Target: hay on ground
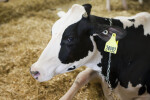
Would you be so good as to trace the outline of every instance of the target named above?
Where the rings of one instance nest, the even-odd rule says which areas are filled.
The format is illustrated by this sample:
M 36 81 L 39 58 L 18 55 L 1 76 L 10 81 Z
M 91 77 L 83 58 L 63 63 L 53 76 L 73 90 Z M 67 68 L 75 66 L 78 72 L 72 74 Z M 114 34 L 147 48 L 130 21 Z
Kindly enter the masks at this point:
M 32 64 L 37 60 L 41 53 L 48 43 L 51 37 L 51 28 L 53 24 L 58 18 L 56 14 L 59 9 L 67 11 L 70 6 L 75 3 L 83 4 L 88 2 L 93 5 L 92 11 L 92 15 L 93 14 L 100 16 L 110 17 L 119 16 L 130 16 L 138 12 L 145 11 L 150 12 L 149 5 L 149 0 L 142 5 L 141 5 L 135 0 L 128 0 L 129 10 L 127 11 L 123 10 L 120 0 L 112 0 L 112 12 L 107 12 L 105 8 L 105 4 L 104 0 L 80 0 L 76 1 L 72 0 L 11 0 L 7 3 L 0 3 L 0 100 L 15 100 L 13 99 L 20 100 L 24 99 L 26 100 L 30 99 L 31 100 L 57 100 L 66 93 L 66 92 L 72 84 L 75 79 L 76 75 L 81 71 L 85 69 L 85 67 L 82 67 L 70 73 L 66 73 L 55 77 L 49 81 L 40 83 L 33 79 L 30 74 L 29 69 Z M 103 100 L 103 94 L 99 83 L 89 83 L 82 87 L 79 91 L 74 98 L 74 100 Z

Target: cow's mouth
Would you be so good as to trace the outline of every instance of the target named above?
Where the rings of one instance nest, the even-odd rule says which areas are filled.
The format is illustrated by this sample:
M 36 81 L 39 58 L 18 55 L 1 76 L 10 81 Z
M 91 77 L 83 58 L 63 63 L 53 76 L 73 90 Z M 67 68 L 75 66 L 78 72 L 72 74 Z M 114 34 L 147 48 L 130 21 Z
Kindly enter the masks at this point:
M 68 68 L 67 72 L 68 71 L 70 71 L 76 69 L 76 66 L 75 66 Z

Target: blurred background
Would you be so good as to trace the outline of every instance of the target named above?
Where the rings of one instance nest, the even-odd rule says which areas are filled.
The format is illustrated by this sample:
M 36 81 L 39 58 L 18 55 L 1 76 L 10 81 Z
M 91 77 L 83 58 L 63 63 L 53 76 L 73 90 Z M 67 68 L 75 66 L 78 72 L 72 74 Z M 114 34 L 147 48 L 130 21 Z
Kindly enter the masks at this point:
M 82 67 L 72 72 L 59 75 L 48 81 L 40 83 L 33 79 L 29 71 L 30 66 L 37 60 L 43 50 L 51 39 L 51 28 L 54 22 L 59 19 L 56 13 L 62 10 L 66 11 L 75 3 L 79 4 L 90 3 L 93 7 L 91 13 L 95 15 L 104 17 L 127 16 L 131 16 L 139 12 L 150 12 L 150 0 L 143 0 L 142 4 L 137 1 L 139 0 L 126 0 L 128 6 L 128 10 L 124 10 L 121 0 L 111 0 L 111 11 L 106 10 L 106 0 L 10 0 L 7 2 L 0 2 L 0 100 L 42 100 L 57 100 L 65 94 L 72 84 L 74 82 L 75 78 L 79 72 L 85 69 L 85 67 Z M 91 82 L 81 88 L 75 96 L 73 100 L 103 100 L 103 95 L 100 84 L 96 82 Z

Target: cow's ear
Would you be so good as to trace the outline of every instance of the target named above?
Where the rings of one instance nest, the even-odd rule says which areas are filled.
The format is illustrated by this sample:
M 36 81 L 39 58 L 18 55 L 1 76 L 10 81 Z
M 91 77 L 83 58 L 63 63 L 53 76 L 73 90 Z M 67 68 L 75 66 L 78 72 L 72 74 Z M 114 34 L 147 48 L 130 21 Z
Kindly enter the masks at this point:
M 119 40 L 125 37 L 127 33 L 126 32 L 123 28 L 114 26 L 110 26 L 103 28 L 102 26 L 101 29 L 98 31 L 93 34 L 95 34 L 99 36 L 102 40 L 107 41 L 111 38 L 112 34 L 115 33 L 116 35 L 116 40 Z
M 57 14 L 59 18 L 60 16 L 60 18 L 66 15 L 67 14 L 63 11 L 59 11 Z
M 91 4 L 83 4 L 85 5 L 81 5 L 85 8 L 86 12 L 83 16 L 84 17 L 86 17 L 87 18 L 90 14 L 92 6 Z

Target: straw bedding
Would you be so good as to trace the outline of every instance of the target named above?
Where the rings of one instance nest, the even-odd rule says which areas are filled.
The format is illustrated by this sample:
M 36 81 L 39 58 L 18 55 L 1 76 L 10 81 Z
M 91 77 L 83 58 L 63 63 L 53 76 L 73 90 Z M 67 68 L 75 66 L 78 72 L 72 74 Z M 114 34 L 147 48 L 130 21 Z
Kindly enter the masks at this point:
M 26 100 L 30 99 L 31 100 L 57 100 L 65 94 L 74 81 L 77 74 L 81 71 L 85 69 L 85 67 L 82 67 L 72 72 L 63 74 L 62 75 L 58 75 L 49 81 L 40 83 L 33 79 L 30 74 L 29 71 L 30 66 L 37 60 L 41 53 L 48 43 L 51 37 L 51 28 L 53 24 L 58 18 L 56 14 L 60 9 L 67 11 L 67 10 L 72 4 L 77 3 L 81 4 L 89 2 L 93 5 L 92 13 L 101 16 L 110 17 L 123 15 L 121 16 L 129 16 L 141 11 L 150 11 L 148 3 L 144 3 L 144 6 L 138 4 L 137 0 L 128 0 L 129 7 L 129 11 L 123 11 L 120 0 L 112 0 L 112 7 L 113 11 L 108 13 L 105 9 L 105 4 L 104 0 L 82 0 L 78 1 L 70 0 L 11 0 L 7 3 L 0 3 L 0 100 L 22 100 L 22 99 Z M 103 100 L 103 95 L 100 84 L 96 82 L 91 82 L 81 88 L 74 98 L 74 100 Z M 149 2 L 148 0 L 145 2 Z

